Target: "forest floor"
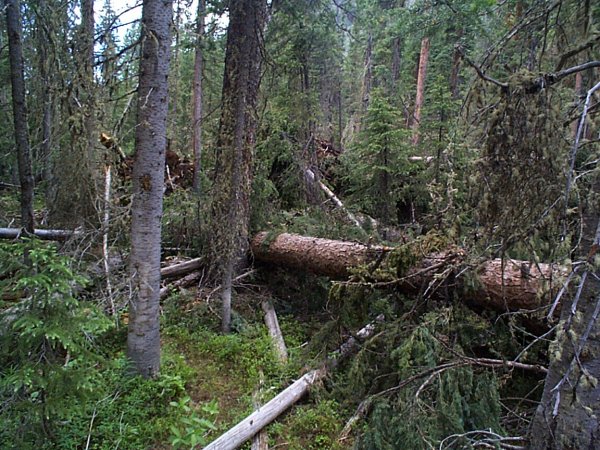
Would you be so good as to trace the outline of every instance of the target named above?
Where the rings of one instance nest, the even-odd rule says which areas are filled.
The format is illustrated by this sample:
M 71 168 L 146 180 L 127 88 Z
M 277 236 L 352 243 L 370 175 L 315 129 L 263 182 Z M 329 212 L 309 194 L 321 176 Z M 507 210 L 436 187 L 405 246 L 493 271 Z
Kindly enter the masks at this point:
M 311 344 L 312 338 L 332 316 L 326 312 L 328 282 L 323 278 L 285 279 L 288 275 L 283 272 L 276 277 L 262 278 L 260 273 L 236 286 L 234 297 L 233 333 L 224 336 L 220 331 L 220 309 L 218 293 L 207 296 L 213 287 L 183 289 L 173 293 L 161 302 L 162 361 L 160 378 L 156 381 L 128 377 L 125 353 L 127 325 L 126 302 L 122 302 L 122 310 L 114 317 L 115 325 L 94 344 L 103 358 L 96 366 L 99 375 L 88 398 L 70 400 L 66 409 L 58 414 L 54 440 L 50 442 L 41 430 L 23 433 L 22 441 L 14 441 L 15 430 L 37 415 L 36 404 L 29 405 L 28 419 L 23 422 L 22 411 L 11 417 L 5 410 L 0 411 L 0 421 L 8 426 L 0 433 L 0 448 L 49 448 L 132 449 L 151 448 L 160 449 L 191 448 L 194 442 L 207 443 L 232 427 L 255 409 L 254 405 L 265 403 L 309 370 L 319 365 L 326 358 L 322 347 Z M 339 443 L 338 439 L 345 422 L 354 411 L 345 411 L 321 384 L 311 390 L 310 394 L 266 428 L 270 448 L 287 449 L 349 449 L 350 442 Z M 263 317 L 261 302 L 268 298 L 274 303 L 289 354 L 289 362 L 284 366 L 276 359 Z M 92 252 L 82 258 L 75 254 L 74 265 L 93 282 L 83 291 L 84 301 L 98 302 L 102 298 L 103 278 L 88 270 L 97 263 L 86 259 L 97 258 Z M 18 221 L 18 204 L 12 195 L 1 195 L 0 226 L 14 226 Z M 0 299 L 0 312 L 13 304 Z M 117 278 L 127 279 L 124 268 Z M 8 240 L 0 244 L 11 245 Z M 250 448 L 249 442 L 242 448 Z
M 215 437 L 230 428 L 252 411 L 256 402 L 264 403 L 273 397 L 308 370 L 319 360 L 318 351 L 309 345 L 310 336 L 322 326 L 323 313 L 312 314 L 305 302 L 299 310 L 280 315 L 279 319 L 290 357 L 288 364 L 284 366 L 278 363 L 273 352 L 266 328 L 263 324 L 260 303 L 265 299 L 267 286 L 255 282 L 238 288 L 235 300 L 236 311 L 234 323 L 237 331 L 229 336 L 219 333 L 218 302 L 214 300 L 207 301 L 199 297 L 195 288 L 176 294 L 163 302 L 165 322 L 163 340 L 169 350 L 183 356 L 193 373 L 186 385 L 186 391 L 196 407 L 216 400 L 219 413 L 214 417 L 216 428 L 208 435 Z M 335 400 L 329 398 L 322 386 L 318 386 L 303 400 L 266 429 L 269 439 L 270 448 L 293 449 L 320 449 L 351 448 L 351 441 L 341 444 L 337 440 L 347 418 Z

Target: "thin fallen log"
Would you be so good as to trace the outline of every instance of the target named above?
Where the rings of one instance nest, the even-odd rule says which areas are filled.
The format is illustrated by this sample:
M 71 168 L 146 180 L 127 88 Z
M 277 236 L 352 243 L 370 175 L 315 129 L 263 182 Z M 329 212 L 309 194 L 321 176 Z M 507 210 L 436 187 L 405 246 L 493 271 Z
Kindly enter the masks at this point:
M 34 229 L 34 235 L 39 238 L 43 240 L 65 241 L 74 236 L 79 234 L 81 232 L 70 230 Z M 0 239 L 17 239 L 25 235 L 22 229 L 12 228 L 0 228 Z
M 390 281 L 372 282 L 357 281 L 356 284 L 366 284 L 376 287 L 394 286 L 402 290 L 412 292 L 420 290 L 423 285 L 439 285 L 446 279 L 454 278 L 451 288 L 460 290 L 462 298 L 480 305 L 504 311 L 524 309 L 530 310 L 548 305 L 562 284 L 561 281 L 569 272 L 568 268 L 556 265 L 509 259 L 496 259 L 484 262 L 477 267 L 468 267 L 465 262 L 466 258 L 465 251 L 443 252 L 426 256 L 403 276 Z M 264 231 L 255 236 L 251 242 L 251 249 L 256 260 L 295 269 L 304 270 L 338 279 L 349 278 L 350 268 L 371 263 L 381 262 L 394 248 L 373 246 L 352 242 L 330 240 L 283 233 L 273 239 Z M 465 272 L 471 273 L 470 281 L 471 287 L 467 290 Z
M 327 187 L 324 183 L 317 179 L 314 172 L 310 169 L 306 169 L 306 174 L 308 178 L 311 182 L 316 183 L 319 187 L 331 201 L 333 201 L 336 206 L 345 213 L 349 221 L 353 223 L 357 227 L 361 228 L 361 224 L 355 215 L 348 210 L 343 203 L 335 194 L 332 190 Z
M 267 327 L 277 356 L 280 363 L 286 364 L 288 360 L 288 355 L 287 350 L 281 330 L 279 326 L 278 319 L 274 308 L 271 302 L 267 300 L 262 302 L 262 308 L 265 314 L 264 320 Z
M 180 276 L 188 273 L 198 269 L 202 267 L 202 258 L 195 258 L 181 263 L 170 266 L 165 267 L 161 269 L 161 278 L 167 278 Z
M 357 347 L 359 339 L 363 340 L 373 335 L 376 325 L 372 323 L 362 329 L 342 346 L 321 368 L 312 370 L 303 376 L 259 409 L 251 414 L 235 426 L 207 446 L 205 450 L 235 450 L 256 434 L 294 404 L 308 392 L 310 388 L 325 378 L 329 370 L 333 368 L 344 358 L 350 355 Z M 383 316 L 379 316 L 375 321 L 383 321 Z
M 161 300 L 167 297 L 170 292 L 175 289 L 180 288 L 188 287 L 194 284 L 199 282 L 202 276 L 201 272 L 197 271 L 191 273 L 180 279 L 161 288 L 160 291 L 160 298 Z

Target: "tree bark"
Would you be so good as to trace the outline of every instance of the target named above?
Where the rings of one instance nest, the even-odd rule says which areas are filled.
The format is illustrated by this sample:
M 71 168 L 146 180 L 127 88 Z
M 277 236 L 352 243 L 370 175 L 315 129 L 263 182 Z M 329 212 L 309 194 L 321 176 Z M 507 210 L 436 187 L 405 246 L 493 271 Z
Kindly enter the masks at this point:
M 254 236 L 251 242 L 251 248 L 254 258 L 260 261 L 308 271 L 318 274 L 340 279 L 347 278 L 349 274 L 349 269 L 375 260 L 383 253 L 391 251 L 392 247 L 368 246 L 359 243 L 324 239 L 285 233 L 280 234 L 272 240 L 268 232 L 261 232 Z
M 22 27 L 19 0 L 5 0 L 7 26 L 12 94 L 13 116 L 19 175 L 21 190 L 21 226 L 32 234 L 34 229 L 33 201 L 34 191 L 34 182 L 32 172 L 26 104 L 23 55 L 22 44 Z
M 424 100 L 425 83 L 426 73 L 428 62 L 429 51 L 430 43 L 429 38 L 426 37 L 421 40 L 421 48 L 418 68 L 417 87 L 412 127 L 413 134 L 412 141 L 413 145 L 417 145 L 420 139 L 419 130 L 421 118 L 421 113 Z
M 175 277 L 191 272 L 198 269 L 202 267 L 203 258 L 194 258 L 185 262 L 162 268 L 160 272 L 162 278 L 166 278 Z
M 195 271 L 176 281 L 169 285 L 165 286 L 160 289 L 160 299 L 162 300 L 166 298 L 169 294 L 171 290 L 178 288 L 183 288 L 191 286 L 194 284 L 199 282 L 202 278 L 202 273 L 198 271 Z
M 351 268 L 380 260 L 394 250 L 389 247 L 369 246 L 353 242 L 338 241 L 283 233 L 271 240 L 267 232 L 261 232 L 254 237 L 250 244 L 255 260 L 313 272 L 339 279 L 348 278 Z M 526 261 L 493 259 L 485 262 L 474 269 L 478 279 L 477 286 L 462 293 L 462 298 L 480 305 L 500 310 L 534 309 L 549 304 L 560 284 L 557 280 L 566 274 L 566 269 L 553 265 L 540 263 L 536 265 Z M 440 273 L 452 265 L 459 267 L 464 254 L 458 253 L 443 252 L 426 256 L 417 267 L 412 268 L 407 275 L 396 280 L 381 282 L 373 281 L 372 285 L 396 285 L 401 289 L 408 291 L 418 291 L 422 285 L 433 281 L 435 275 Z M 460 289 L 462 279 L 456 280 Z
M 94 75 L 94 37 L 95 31 L 94 8 L 94 0 L 81 0 L 81 11 L 82 15 L 81 32 L 81 48 L 84 54 L 83 59 L 83 67 L 82 84 L 85 91 L 85 105 L 84 118 L 85 136 L 87 147 L 87 158 L 90 162 L 92 170 L 92 178 L 97 178 L 100 171 L 100 159 L 96 150 L 97 134 L 95 131 L 96 125 L 96 105 Z
M 597 277 L 599 273 L 591 273 L 583 276 L 577 296 L 566 303 L 562 309 L 555 340 L 549 347 L 550 363 L 541 400 L 533 420 L 530 433 L 530 450 L 541 450 L 599 449 L 600 445 L 600 371 L 600 284 Z M 600 247 L 600 221 L 598 221 L 594 241 L 585 246 L 590 250 Z M 586 221 L 587 234 L 591 233 L 589 221 Z
M 144 0 L 142 14 L 142 46 L 138 94 L 138 105 L 135 144 L 136 151 L 133 173 L 133 189 L 130 263 L 132 295 L 129 305 L 129 323 L 127 343 L 127 353 L 134 365 L 136 372 L 145 377 L 154 377 L 158 375 L 160 362 L 159 303 L 160 281 L 161 224 L 165 163 L 168 104 L 168 79 L 170 59 L 172 0 Z
M 373 40 L 372 36 L 369 32 L 367 44 L 365 51 L 364 72 L 362 81 L 361 94 L 362 115 L 365 115 L 367 111 L 369 106 L 372 87 L 373 81 L 373 60 L 372 62 Z
M 195 193 L 200 193 L 200 181 L 202 144 L 203 89 L 202 81 L 203 69 L 203 41 L 204 27 L 205 5 L 205 0 L 198 0 L 198 5 L 196 23 L 196 43 L 194 61 L 193 96 L 193 154 L 194 160 L 193 189 Z
M 212 220 L 214 232 L 213 248 L 221 273 L 223 287 L 231 286 L 231 279 L 241 259 L 246 254 L 248 237 L 252 158 L 257 124 L 256 111 L 260 78 L 261 56 L 260 48 L 263 30 L 266 18 L 266 2 L 262 0 L 241 0 L 231 3 L 229 18 L 222 97 L 222 107 L 217 144 L 217 158 L 215 170 L 215 192 L 212 208 Z M 223 295 L 223 331 L 228 332 L 230 321 L 230 295 L 225 288 Z

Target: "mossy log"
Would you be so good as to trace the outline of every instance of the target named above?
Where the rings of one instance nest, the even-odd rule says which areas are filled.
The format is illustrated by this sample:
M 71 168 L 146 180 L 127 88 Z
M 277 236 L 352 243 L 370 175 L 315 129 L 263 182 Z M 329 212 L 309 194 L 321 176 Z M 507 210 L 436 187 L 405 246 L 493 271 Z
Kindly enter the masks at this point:
M 415 265 L 401 275 L 390 280 L 389 276 L 383 281 L 377 281 L 377 271 L 373 271 L 371 281 L 349 279 L 349 283 L 361 283 L 384 287 L 394 285 L 401 290 L 413 292 L 421 290 L 425 286 L 442 285 L 460 292 L 460 297 L 470 302 L 504 311 L 508 310 L 535 309 L 549 304 L 568 271 L 565 267 L 542 263 L 537 264 L 527 261 L 507 259 L 493 259 L 472 267 L 467 264 L 465 251 L 455 250 L 428 254 L 416 259 Z M 309 237 L 286 233 L 279 234 L 273 239 L 264 231 L 255 236 L 251 242 L 251 247 L 255 260 L 296 269 L 304 270 L 338 279 L 347 279 L 352 273 L 352 268 L 369 264 L 379 266 L 378 262 L 393 254 L 395 248 Z

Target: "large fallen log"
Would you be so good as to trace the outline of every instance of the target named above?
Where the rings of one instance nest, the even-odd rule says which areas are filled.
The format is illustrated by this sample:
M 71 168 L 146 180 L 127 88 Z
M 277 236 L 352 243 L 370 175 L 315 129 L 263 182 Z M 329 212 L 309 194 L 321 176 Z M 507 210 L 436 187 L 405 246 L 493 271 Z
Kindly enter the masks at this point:
M 465 253 L 454 251 L 427 255 L 405 275 L 391 281 L 371 282 L 373 286 L 394 285 L 403 290 L 415 291 L 435 282 L 443 275 L 444 280 L 453 278 L 452 288 L 461 290 L 461 298 L 485 306 L 489 306 L 503 311 L 525 309 L 529 310 L 548 305 L 561 284 L 561 280 L 568 272 L 567 268 L 555 265 L 508 259 L 496 259 L 485 262 L 476 267 L 469 267 L 465 262 Z M 389 247 L 371 246 L 353 242 L 339 241 L 302 236 L 286 233 L 280 234 L 273 239 L 264 231 L 255 236 L 251 242 L 251 249 L 256 260 L 311 272 L 339 279 L 348 278 L 351 268 L 375 262 L 389 254 L 395 249 Z M 470 278 L 464 275 L 469 272 Z M 467 290 L 466 284 L 471 285 Z
M 302 236 L 294 234 L 282 233 L 271 239 L 269 232 L 261 232 L 254 236 L 251 242 L 251 247 L 255 260 L 306 270 L 320 275 L 324 275 L 339 279 L 349 277 L 349 268 L 358 266 L 375 260 L 393 249 L 392 247 L 378 246 L 369 246 L 355 242 L 341 241 Z
M 357 332 L 356 337 L 352 337 L 343 344 L 326 362 L 322 368 L 311 370 L 275 397 L 204 448 L 204 450 L 234 450 L 250 439 L 305 395 L 313 385 L 324 379 L 328 372 L 357 349 L 359 341 L 363 341 L 374 334 L 376 323 L 372 322 Z M 376 318 L 376 322 L 382 322 L 385 318 L 381 315 Z

